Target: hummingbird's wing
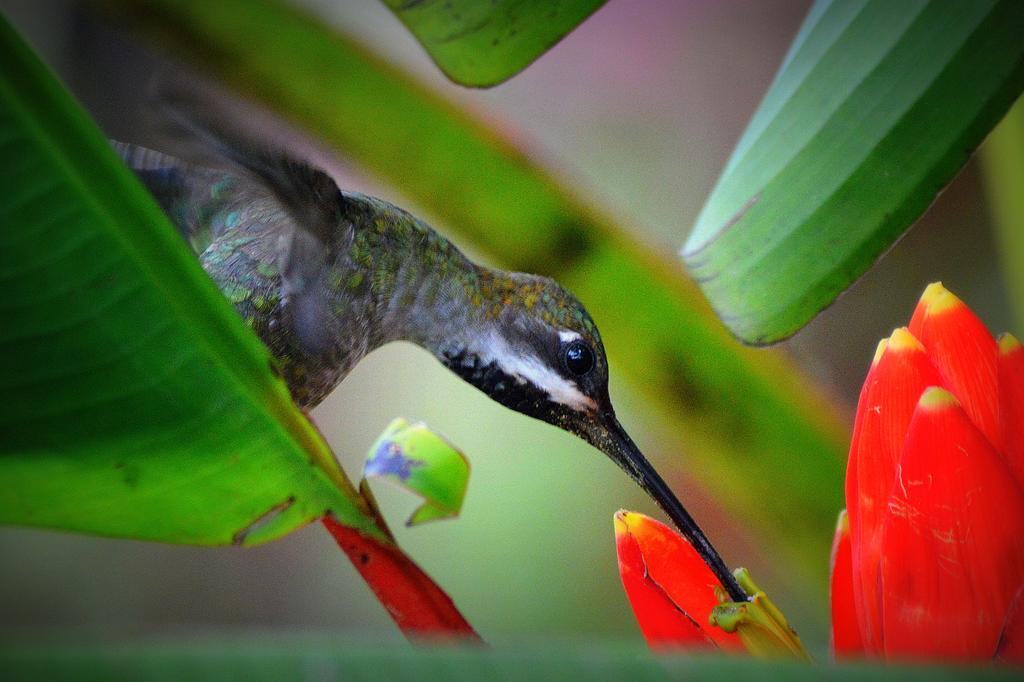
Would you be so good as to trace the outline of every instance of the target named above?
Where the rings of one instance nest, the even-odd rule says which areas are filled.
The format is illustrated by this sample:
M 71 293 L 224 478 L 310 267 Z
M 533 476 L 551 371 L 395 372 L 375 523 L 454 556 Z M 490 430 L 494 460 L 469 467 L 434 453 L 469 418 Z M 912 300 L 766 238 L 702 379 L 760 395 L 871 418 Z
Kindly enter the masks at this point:
M 189 117 L 172 107 L 170 111 L 180 123 L 259 183 L 271 194 L 289 218 L 281 228 L 278 262 L 281 279 L 281 301 L 287 322 L 306 351 L 317 354 L 328 350 L 338 330 L 329 329 L 329 321 L 335 318 L 330 311 L 328 273 L 332 258 L 352 240 L 353 225 L 346 217 L 346 200 L 334 180 L 323 170 L 255 140 L 238 128 L 207 118 Z
M 307 352 L 316 354 L 326 351 L 338 330 L 329 329 L 330 312 L 327 273 L 330 258 L 352 239 L 352 224 L 345 216 L 345 199 L 333 179 L 326 172 L 222 127 L 191 119 L 172 111 L 182 124 L 240 172 L 234 174 L 190 164 L 160 152 L 118 142 L 111 143 L 127 165 L 133 169 L 200 255 L 232 224 L 231 217 L 247 198 L 275 203 L 282 218 L 265 227 L 274 234 L 276 269 L 280 276 L 280 296 L 283 322 L 291 328 L 296 339 Z
M 124 162 L 144 184 L 196 253 L 201 255 L 229 224 L 228 216 L 241 199 L 239 195 L 243 184 L 238 176 L 224 171 L 195 166 L 169 155 L 140 146 L 111 140 L 111 146 Z

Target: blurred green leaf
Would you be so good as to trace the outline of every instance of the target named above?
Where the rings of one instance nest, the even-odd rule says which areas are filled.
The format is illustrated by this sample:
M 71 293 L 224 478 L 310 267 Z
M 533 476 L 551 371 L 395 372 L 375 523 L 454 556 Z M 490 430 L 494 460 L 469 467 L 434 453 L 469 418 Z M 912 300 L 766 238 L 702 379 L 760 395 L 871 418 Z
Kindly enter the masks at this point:
M 773 545 L 800 559 L 801 576 L 816 576 L 823 590 L 835 509 L 842 505 L 843 472 L 848 436 L 829 400 L 781 353 L 745 348 L 729 335 L 674 257 L 659 254 L 637 243 L 630 232 L 590 205 L 495 130 L 368 53 L 366 49 L 284 3 L 267 0 L 97 0 L 98 7 L 247 96 L 263 102 L 385 180 L 506 267 L 553 276 L 583 300 L 600 328 L 614 374 L 627 375 L 647 399 L 643 409 L 663 417 L 678 435 L 679 451 L 652 453 L 656 464 L 677 461 L 685 445 L 687 467 L 731 508 L 771 531 Z
M 415 36 L 440 68 L 452 80 L 465 86 L 488 87 L 501 83 L 522 70 L 554 45 L 603 4 L 606 0 L 502 0 L 498 2 L 482 2 L 478 0 L 453 0 L 426 2 L 409 2 L 405 0 L 382 0 Z
M 819 1 L 813 6 L 765 99 L 749 124 L 682 251 L 683 259 L 722 319 L 739 338 L 751 343 L 769 343 L 792 335 L 864 272 L 932 202 L 1024 88 L 1024 4 L 1018 0 Z
M 422 423 L 409 424 L 405 419 L 395 418 L 371 447 L 362 473 L 365 479 L 379 478 L 390 481 L 422 497 L 424 502 L 405 523 L 409 527 L 429 521 L 449 518 L 459 515 L 468 485 L 470 467 L 465 455 Z
M 113 153 L 100 132 L 2 18 L 0 22 L 0 182 L 0 291 L 0 434 L 0 522 L 190 544 L 257 543 L 275 538 L 326 513 L 372 537 L 384 539 L 367 507 L 344 476 L 324 441 L 293 405 L 283 382 L 272 373 L 270 356 L 214 286 L 155 203 Z
M 205 640 L 110 646 L 29 646 L 0 648 L 0 667 L 10 679 L 81 680 L 244 680 L 339 679 L 348 682 L 388 680 L 524 680 L 686 680 L 720 682 L 724 680 L 801 681 L 869 679 L 932 682 L 960 680 L 1019 680 L 1019 670 L 986 666 L 866 664 L 811 664 L 789 661 L 766 661 L 746 657 L 661 655 L 656 657 L 644 649 L 607 642 L 600 646 L 561 642 L 546 646 L 508 647 L 492 650 L 479 647 L 400 647 L 323 638 L 277 635 L 272 637 L 237 639 L 210 638 Z
M 1012 304 L 1018 335 L 1024 334 L 1024 98 L 1020 98 L 981 148 L 979 155 L 983 172 L 984 183 L 999 245 L 998 250 L 1010 300 Z

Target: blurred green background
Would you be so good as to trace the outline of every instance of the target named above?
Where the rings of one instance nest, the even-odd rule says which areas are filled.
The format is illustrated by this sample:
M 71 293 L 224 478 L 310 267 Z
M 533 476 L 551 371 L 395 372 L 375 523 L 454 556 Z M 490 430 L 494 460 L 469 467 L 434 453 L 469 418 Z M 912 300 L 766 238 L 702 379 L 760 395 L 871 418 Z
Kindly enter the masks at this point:
M 308 0 L 301 4 L 495 124 L 646 242 L 674 255 L 777 68 L 810 3 L 794 1 L 611 1 L 525 72 L 489 91 L 465 90 L 446 81 L 392 14 L 376 0 Z M 495 645 L 522 639 L 596 637 L 640 641 L 617 576 L 611 517 L 622 506 L 654 514 L 653 504 L 605 458 L 565 433 L 502 409 L 440 367 L 426 352 L 406 344 L 393 344 L 368 357 L 313 415 L 356 481 L 364 452 L 394 415 L 425 421 L 466 451 L 474 467 L 461 519 L 408 530 L 400 525 L 418 502 L 396 489 L 374 488 L 402 546 L 444 587 L 483 636 Z M 325 531 L 316 524 L 275 543 L 253 549 L 197 549 L 21 529 L 0 529 L 0 626 L 4 637 L 99 636 L 247 629 L 332 632 L 398 641 L 401 635 Z M 852 405 L 878 338 L 905 322 L 926 283 L 939 279 L 969 303 L 995 332 L 1011 326 L 977 167 L 973 160 L 912 230 L 865 277 L 784 347 L 844 405 Z M 165 148 L 145 100 L 154 71 L 177 68 L 72 2 L 0 0 L 0 8 L 112 137 Z M 748 566 L 811 644 L 825 644 L 827 596 L 803 587 L 739 519 L 707 497 L 687 473 L 687 446 L 614 376 L 611 390 L 622 421 L 700 521 L 730 564 Z M 424 211 L 393 188 L 376 183 L 345 163 L 344 150 L 334 150 L 329 165 L 342 186 L 394 200 L 446 232 L 444 216 Z

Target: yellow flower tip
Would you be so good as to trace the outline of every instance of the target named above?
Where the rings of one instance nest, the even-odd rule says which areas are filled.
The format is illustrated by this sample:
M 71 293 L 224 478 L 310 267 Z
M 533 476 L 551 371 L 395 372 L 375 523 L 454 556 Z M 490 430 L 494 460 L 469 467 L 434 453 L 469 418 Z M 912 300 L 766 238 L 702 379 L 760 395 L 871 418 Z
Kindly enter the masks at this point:
M 629 527 L 629 517 L 634 514 L 626 510 L 620 508 L 614 515 L 614 527 L 616 535 L 620 535 L 628 533 Z
M 889 342 L 889 338 L 885 338 L 880 340 L 877 346 L 872 362 L 872 367 L 876 365 L 879 361 L 884 353 Z
M 928 285 L 925 290 L 920 299 L 920 304 L 924 307 L 926 316 L 934 316 L 964 305 L 962 301 L 954 294 L 945 288 L 941 282 L 935 282 Z
M 924 352 L 924 345 L 905 327 L 901 327 L 894 330 L 888 341 L 887 348 L 895 352 L 899 352 L 911 350 Z
M 1005 332 L 999 337 L 998 342 L 999 352 L 1001 356 L 1007 356 L 1021 348 L 1021 342 L 1009 332 Z
M 926 410 L 937 410 L 960 405 L 958 399 L 951 393 L 944 388 L 933 386 L 926 389 L 922 394 L 918 402 L 919 408 Z

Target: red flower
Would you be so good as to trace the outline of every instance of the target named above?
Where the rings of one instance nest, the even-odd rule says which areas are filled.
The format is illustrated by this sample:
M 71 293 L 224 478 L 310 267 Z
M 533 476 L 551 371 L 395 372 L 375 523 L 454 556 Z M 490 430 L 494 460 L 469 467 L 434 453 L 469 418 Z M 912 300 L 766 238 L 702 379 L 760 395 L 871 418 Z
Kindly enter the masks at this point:
M 965 303 L 937 283 L 927 287 L 907 328 L 900 328 L 880 344 L 860 395 L 847 469 L 846 494 L 849 523 L 840 522 L 833 551 L 832 603 L 833 644 L 836 655 L 871 655 L 898 658 L 989 659 L 1024 660 L 1024 598 L 1016 597 L 1024 585 L 1024 348 L 1008 334 L 998 344 Z
M 693 548 L 677 533 L 658 521 L 639 513 L 619 511 L 614 520 L 619 567 L 622 582 L 643 634 L 651 647 L 662 649 L 670 647 L 737 650 L 744 648 L 738 636 L 708 624 L 712 609 L 720 603 L 715 589 L 722 590 L 721 584 Z

